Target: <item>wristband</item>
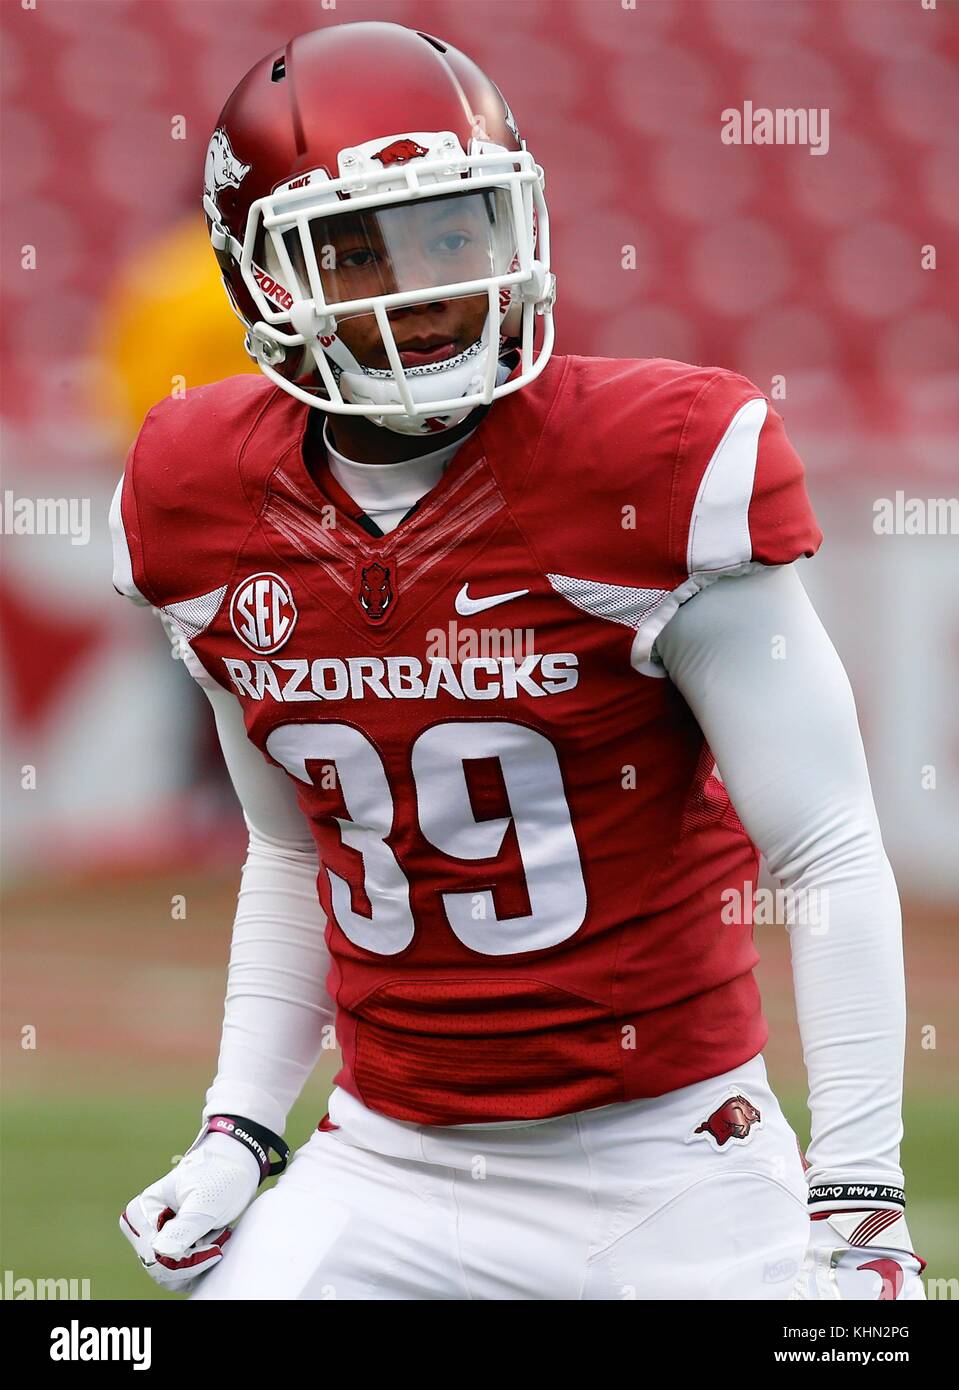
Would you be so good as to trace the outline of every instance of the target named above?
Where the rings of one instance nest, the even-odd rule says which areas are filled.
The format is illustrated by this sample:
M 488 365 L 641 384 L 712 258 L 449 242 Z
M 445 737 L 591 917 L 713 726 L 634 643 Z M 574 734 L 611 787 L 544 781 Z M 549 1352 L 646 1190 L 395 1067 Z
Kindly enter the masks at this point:
M 286 1169 L 290 1152 L 289 1146 L 278 1136 L 264 1127 L 240 1116 L 219 1114 L 209 1117 L 203 1134 L 218 1133 L 228 1134 L 246 1147 L 256 1158 L 261 1171 L 260 1184 L 268 1177 L 276 1176 Z M 279 1155 L 278 1161 L 270 1161 L 271 1148 Z
M 810 1186 L 808 1196 L 809 1206 L 825 1212 L 837 1209 L 856 1209 L 865 1207 L 901 1209 L 905 1206 L 905 1196 L 903 1188 L 896 1185 L 868 1182 L 850 1182 L 820 1183 Z

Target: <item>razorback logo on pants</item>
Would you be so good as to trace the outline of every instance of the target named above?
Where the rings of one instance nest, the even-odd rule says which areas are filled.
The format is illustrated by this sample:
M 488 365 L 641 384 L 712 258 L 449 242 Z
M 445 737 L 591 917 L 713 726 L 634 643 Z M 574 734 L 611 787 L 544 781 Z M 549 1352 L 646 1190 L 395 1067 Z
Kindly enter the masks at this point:
M 759 1110 L 742 1095 L 736 1095 L 729 1098 L 693 1130 L 693 1136 L 702 1135 L 713 1142 L 717 1148 L 723 1148 L 730 1140 L 747 1141 L 751 1134 L 753 1127 L 761 1125 L 761 1115 Z

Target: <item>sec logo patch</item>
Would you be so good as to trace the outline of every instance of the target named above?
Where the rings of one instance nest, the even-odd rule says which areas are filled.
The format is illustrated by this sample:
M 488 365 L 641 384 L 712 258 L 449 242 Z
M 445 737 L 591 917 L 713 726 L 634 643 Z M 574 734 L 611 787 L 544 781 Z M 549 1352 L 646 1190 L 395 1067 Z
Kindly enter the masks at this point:
M 251 650 L 264 654 L 274 653 L 284 645 L 292 633 L 298 614 L 291 590 L 284 580 L 274 573 L 262 572 L 245 579 L 233 592 L 230 607 L 230 618 L 233 629 L 239 639 Z

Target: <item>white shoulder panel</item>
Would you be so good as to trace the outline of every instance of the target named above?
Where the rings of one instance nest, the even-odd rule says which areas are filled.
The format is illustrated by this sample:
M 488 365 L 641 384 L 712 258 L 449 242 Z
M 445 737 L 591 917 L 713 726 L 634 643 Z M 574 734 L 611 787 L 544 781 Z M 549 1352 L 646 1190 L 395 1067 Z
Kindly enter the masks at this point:
M 767 415 L 767 401 L 759 396 L 743 405 L 735 414 L 708 463 L 700 483 L 691 518 L 687 549 L 688 578 L 643 617 L 632 649 L 632 664 L 639 673 L 661 679 L 666 673 L 652 651 L 658 637 L 682 604 L 720 577 L 747 574 L 763 567 L 753 559 L 748 516 L 754 486 L 760 434 Z
M 121 497 L 123 485 L 123 477 L 121 477 L 112 499 L 109 514 L 109 524 L 113 554 L 113 585 L 117 591 L 138 605 L 146 605 L 150 602 L 140 593 L 135 584 L 132 571 L 132 564 L 121 515 Z
M 737 411 L 705 470 L 695 502 L 689 530 L 687 561 L 689 575 L 729 569 L 752 560 L 752 548 L 748 519 L 758 456 L 759 437 L 767 415 L 767 402 L 761 397 L 748 402 Z

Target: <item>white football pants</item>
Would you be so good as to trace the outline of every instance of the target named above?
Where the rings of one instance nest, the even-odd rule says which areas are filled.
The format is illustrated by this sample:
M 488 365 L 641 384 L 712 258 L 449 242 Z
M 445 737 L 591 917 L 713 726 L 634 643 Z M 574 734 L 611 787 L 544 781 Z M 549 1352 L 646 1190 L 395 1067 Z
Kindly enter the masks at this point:
M 273 1188 L 257 1199 L 240 1221 L 220 1263 L 198 1283 L 193 1299 L 288 1300 L 541 1300 L 786 1299 L 808 1241 L 806 1187 L 797 1141 L 770 1089 L 761 1055 L 727 1073 L 656 1098 L 610 1105 L 520 1127 L 438 1127 L 395 1121 L 370 1110 L 338 1087 L 329 1100 L 333 1131 L 315 1131 Z M 694 1133 L 728 1097 L 741 1094 L 761 1114 L 745 1139 L 729 1137 L 720 1146 L 708 1132 Z

